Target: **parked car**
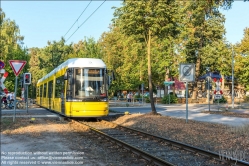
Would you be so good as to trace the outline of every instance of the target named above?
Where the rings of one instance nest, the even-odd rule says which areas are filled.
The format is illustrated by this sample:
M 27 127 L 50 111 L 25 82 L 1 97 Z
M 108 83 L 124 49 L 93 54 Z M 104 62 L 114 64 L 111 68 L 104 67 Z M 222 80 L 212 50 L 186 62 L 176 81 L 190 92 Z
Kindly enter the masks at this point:
M 144 97 L 149 97 L 150 93 L 149 95 L 149 92 L 145 92 L 144 95 Z M 153 95 L 154 98 L 157 97 L 157 96 L 154 92 Z
M 144 92 L 144 96 L 143 94 L 144 97 L 149 97 L 149 92 Z M 157 96 L 154 92 L 153 95 L 154 98 L 157 97 Z M 133 95 L 138 96 L 138 92 L 137 92 Z M 142 95 L 142 93 L 139 94 Z

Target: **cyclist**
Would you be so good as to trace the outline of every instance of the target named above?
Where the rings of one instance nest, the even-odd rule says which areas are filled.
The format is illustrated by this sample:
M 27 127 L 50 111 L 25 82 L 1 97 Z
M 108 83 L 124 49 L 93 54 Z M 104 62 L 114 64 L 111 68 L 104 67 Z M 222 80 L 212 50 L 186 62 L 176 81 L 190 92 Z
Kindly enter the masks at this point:
M 12 101 L 13 102 L 15 98 L 14 92 L 11 92 L 10 97 L 10 101 Z
M 14 100 L 15 99 L 14 92 L 10 92 L 12 93 L 8 93 L 7 98 L 8 102 L 8 106 L 9 108 L 13 108 Z
M 7 95 L 3 96 L 1 101 L 3 102 L 1 103 L 7 104 L 7 96 L 5 96 Z

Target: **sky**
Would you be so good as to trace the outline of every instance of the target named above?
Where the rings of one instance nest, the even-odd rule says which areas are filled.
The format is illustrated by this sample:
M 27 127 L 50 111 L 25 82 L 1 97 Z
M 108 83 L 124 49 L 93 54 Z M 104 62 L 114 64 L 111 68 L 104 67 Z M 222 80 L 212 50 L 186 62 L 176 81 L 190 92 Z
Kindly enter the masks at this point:
M 35 47 L 41 48 L 47 46 L 47 41 L 59 41 L 63 36 L 66 40 L 66 44 L 77 43 L 81 40 L 92 37 L 96 40 L 100 38 L 103 32 L 108 32 L 113 16 L 114 9 L 112 7 L 121 7 L 121 1 L 110 0 L 108 1 L 94 0 L 89 4 L 90 1 L 9 1 L 5 0 L 0 2 L 1 3 L 1 7 L 5 13 L 7 18 L 14 20 L 19 27 L 20 31 L 20 34 L 24 36 L 24 41 L 23 46 L 28 48 Z M 243 37 L 243 30 L 247 27 L 249 27 L 249 2 L 244 2 L 241 0 L 235 0 L 230 10 L 220 10 L 226 16 L 226 22 L 225 24 L 227 41 L 233 44 L 241 41 Z M 71 28 L 71 31 L 67 31 Z

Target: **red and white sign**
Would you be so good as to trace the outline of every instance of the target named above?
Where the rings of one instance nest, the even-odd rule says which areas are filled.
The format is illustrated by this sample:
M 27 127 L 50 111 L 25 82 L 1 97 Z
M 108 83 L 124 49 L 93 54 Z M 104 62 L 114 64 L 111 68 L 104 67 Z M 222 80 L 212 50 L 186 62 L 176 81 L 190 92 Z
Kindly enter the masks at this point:
M 4 85 L 3 83 L 8 75 L 8 72 L 5 72 L 3 76 L 0 81 L 0 85 L 3 90 L 7 95 L 8 91 Z
M 214 80 L 216 84 L 216 89 L 214 90 L 214 94 L 220 95 L 224 94 L 223 93 L 220 87 L 222 80 L 222 78 L 221 78 L 217 80 L 216 79 L 215 77 Z
M 22 70 L 26 63 L 26 61 L 18 60 L 9 60 L 9 63 L 13 70 L 16 76 L 18 76 L 21 70 Z

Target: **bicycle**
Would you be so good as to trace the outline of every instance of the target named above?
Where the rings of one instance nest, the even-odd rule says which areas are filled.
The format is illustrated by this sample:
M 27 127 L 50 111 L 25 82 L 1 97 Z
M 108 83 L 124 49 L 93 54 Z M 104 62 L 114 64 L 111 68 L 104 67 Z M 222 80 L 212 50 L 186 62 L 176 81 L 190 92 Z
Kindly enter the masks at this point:
M 7 109 L 7 103 L 3 102 L 1 102 L 1 109 Z
M 18 100 L 16 102 L 16 108 L 19 109 L 24 109 L 25 107 L 25 103 L 21 100 L 22 101 Z
M 13 109 L 14 107 L 14 100 L 7 100 L 7 103 L 4 104 L 6 104 L 6 108 L 9 109 Z

